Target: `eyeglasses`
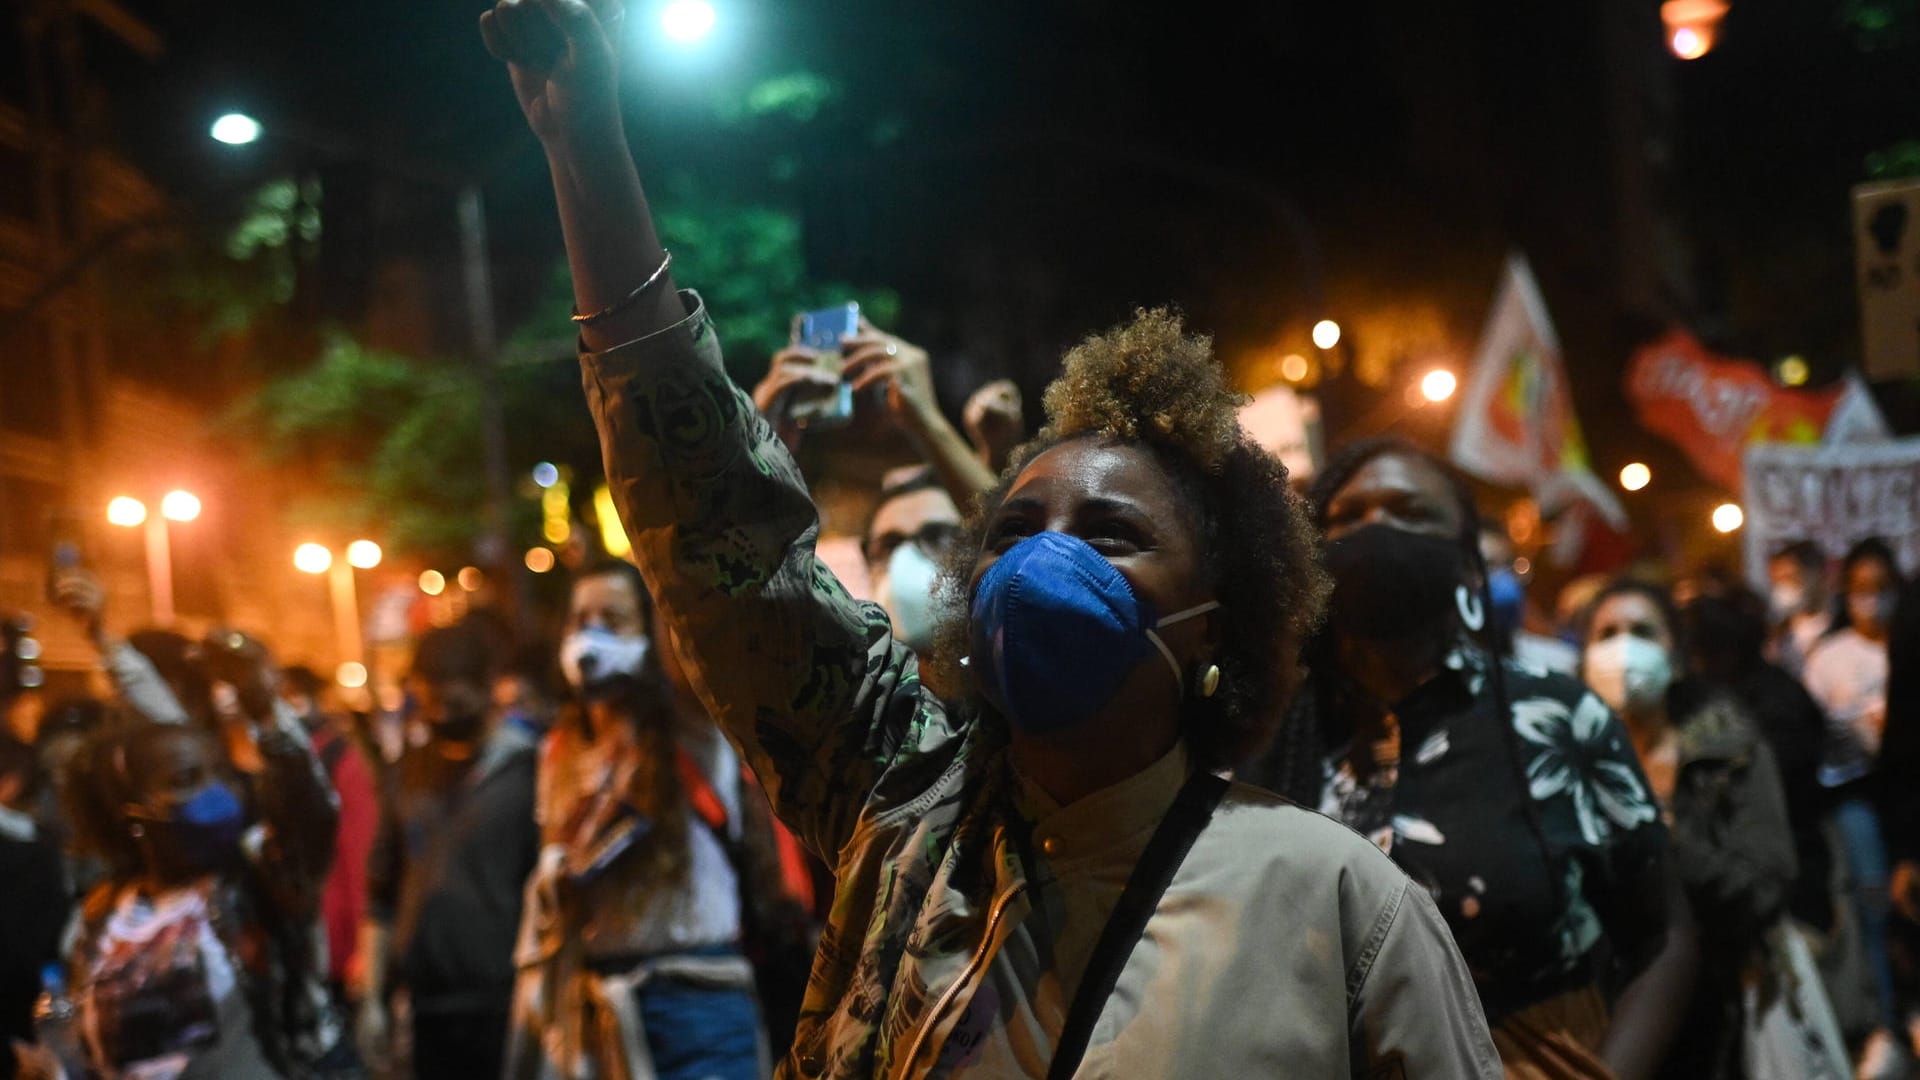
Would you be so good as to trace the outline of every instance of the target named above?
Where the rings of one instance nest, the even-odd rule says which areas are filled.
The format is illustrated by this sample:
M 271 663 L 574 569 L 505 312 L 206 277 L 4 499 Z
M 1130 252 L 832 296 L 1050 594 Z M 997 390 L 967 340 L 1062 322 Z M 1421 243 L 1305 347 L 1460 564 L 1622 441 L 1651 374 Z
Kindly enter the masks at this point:
M 929 556 L 938 557 L 951 547 L 959 538 L 963 530 L 960 524 L 953 522 L 929 522 L 911 534 L 891 532 L 874 536 L 868 540 L 865 551 L 868 564 L 875 567 L 884 566 L 902 544 L 912 543 Z

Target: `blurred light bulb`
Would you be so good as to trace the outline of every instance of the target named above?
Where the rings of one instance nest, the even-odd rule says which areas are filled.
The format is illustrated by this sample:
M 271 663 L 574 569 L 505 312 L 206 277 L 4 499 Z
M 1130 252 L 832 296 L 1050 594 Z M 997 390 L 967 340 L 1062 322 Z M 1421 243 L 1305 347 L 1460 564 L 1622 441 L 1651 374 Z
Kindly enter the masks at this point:
M 1280 371 L 1282 378 L 1289 382 L 1297 383 L 1303 381 L 1309 373 L 1309 364 L 1306 358 L 1299 354 L 1288 354 L 1281 360 Z
M 1333 349 L 1340 341 L 1342 334 L 1341 326 L 1331 319 L 1324 319 L 1314 324 L 1311 334 L 1314 345 L 1323 350 Z
M 544 489 L 552 487 L 559 479 L 559 470 L 555 465 L 549 462 L 540 462 L 533 467 L 532 478 L 536 485 Z
M 468 566 L 460 570 L 457 576 L 459 587 L 468 592 L 478 591 L 485 578 L 481 570 L 476 567 Z
M 349 661 L 339 665 L 336 672 L 336 680 L 341 687 L 349 689 L 358 689 L 364 687 L 368 680 L 368 672 L 366 666 L 357 662 Z
M 695 42 L 706 36 L 712 29 L 716 21 L 716 14 L 711 5 L 703 0 L 675 0 L 662 11 L 661 24 L 668 37 L 683 44 Z
M 1785 386 L 1795 388 L 1804 386 L 1810 378 L 1810 368 L 1802 356 L 1792 355 L 1782 359 L 1777 366 L 1776 372 L 1779 382 Z
M 1457 379 L 1453 373 L 1445 369 L 1435 369 L 1424 376 L 1421 382 L 1421 393 L 1430 402 L 1438 403 L 1449 399 L 1457 388 Z
M 444 592 L 446 585 L 446 580 L 443 574 L 436 570 L 427 570 L 420 575 L 418 583 L 420 590 L 428 596 L 439 596 Z
M 113 498 L 109 504 L 107 514 L 109 522 L 118 526 L 131 527 L 140 525 L 146 521 L 148 514 L 146 506 L 139 500 L 125 496 Z
M 315 543 L 300 544 L 294 554 L 294 563 L 297 569 L 310 574 L 319 574 L 327 572 L 332 566 L 333 558 L 332 553 L 325 546 Z
M 1632 492 L 1641 490 L 1648 486 L 1651 480 L 1651 472 L 1649 467 L 1643 463 L 1635 462 L 1623 467 L 1619 475 L 1619 481 L 1623 489 Z
M 556 563 L 555 554 L 551 549 L 544 547 L 536 547 L 527 551 L 525 555 L 525 564 L 530 571 L 537 574 L 543 574 L 552 570 Z
M 169 520 L 177 522 L 189 522 L 195 520 L 202 511 L 201 501 L 192 493 L 182 490 L 174 490 L 164 496 L 161 505 L 162 515 Z
M 245 145 L 256 141 L 262 133 L 262 128 L 258 121 L 244 114 L 238 113 L 231 113 L 220 116 L 211 126 L 210 133 L 215 140 L 230 145 Z
M 1717 531 L 1724 534 L 1733 532 L 1741 528 L 1744 522 L 1744 513 L 1739 505 L 1732 503 L 1723 503 L 1712 511 L 1712 524 Z
M 379 565 L 383 556 L 382 548 L 375 542 L 363 539 L 352 542 L 347 549 L 347 560 L 351 566 L 361 569 L 372 569 Z

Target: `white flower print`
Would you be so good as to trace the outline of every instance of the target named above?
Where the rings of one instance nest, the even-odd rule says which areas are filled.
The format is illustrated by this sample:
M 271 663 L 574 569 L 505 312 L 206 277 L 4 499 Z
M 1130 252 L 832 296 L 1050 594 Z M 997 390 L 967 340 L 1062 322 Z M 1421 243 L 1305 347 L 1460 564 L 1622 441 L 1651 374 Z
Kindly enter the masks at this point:
M 1615 829 L 1628 830 L 1654 820 L 1658 814 L 1637 772 L 1623 761 L 1610 711 L 1596 696 L 1589 692 L 1570 710 L 1564 702 L 1543 697 L 1514 702 L 1514 726 L 1524 740 L 1539 749 L 1525 770 L 1532 799 L 1543 800 L 1565 793 L 1570 797 L 1584 840 L 1590 845 L 1603 845 Z

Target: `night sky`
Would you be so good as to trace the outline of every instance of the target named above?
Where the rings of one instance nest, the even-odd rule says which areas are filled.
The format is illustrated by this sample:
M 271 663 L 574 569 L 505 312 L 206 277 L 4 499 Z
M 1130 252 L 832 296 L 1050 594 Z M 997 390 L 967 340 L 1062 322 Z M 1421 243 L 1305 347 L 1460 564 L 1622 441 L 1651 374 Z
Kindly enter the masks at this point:
M 1831 377 L 1857 349 L 1846 201 L 1870 151 L 1920 135 L 1920 28 L 1890 46 L 1863 50 L 1832 0 L 1735 0 L 1716 51 L 1688 65 L 1663 50 L 1657 4 L 1598 3 L 1151 5 L 1094 2 L 956 5 L 715 0 L 724 33 L 694 56 L 630 41 L 627 109 L 643 177 L 687 167 L 802 213 L 810 273 L 897 289 L 905 299 L 901 331 L 951 357 L 946 396 L 989 374 L 1011 373 L 1037 392 L 1062 346 L 1144 304 L 1177 303 L 1249 385 L 1322 314 L 1378 340 L 1403 332 L 1410 365 L 1443 343 L 1471 348 L 1505 251 L 1517 244 L 1532 258 L 1567 347 L 1589 436 L 1603 470 L 1636 455 L 1678 461 L 1626 421 L 1617 381 L 1630 346 L 1665 321 L 1682 321 L 1713 344 L 1765 361 L 1798 351 Z M 167 37 L 168 54 L 156 64 L 98 47 L 126 154 L 189 202 L 284 167 L 269 144 L 236 154 L 203 137 L 208 119 L 231 107 L 328 130 L 485 178 L 507 323 L 547 282 L 559 247 L 543 170 L 502 73 L 480 46 L 473 0 L 340 0 L 325 4 L 235 4 L 227 0 L 128 0 Z M 716 113 L 766 79 L 801 71 L 825 78 L 834 95 L 798 135 L 716 123 Z M 1639 291 L 1622 285 L 1623 190 L 1650 198 L 1665 237 L 1664 278 Z M 1340 379 L 1325 389 L 1335 423 L 1364 415 L 1378 389 Z M 656 5 L 634 3 L 627 23 L 648 38 Z M 799 179 L 779 175 L 775 157 L 800 163 Z

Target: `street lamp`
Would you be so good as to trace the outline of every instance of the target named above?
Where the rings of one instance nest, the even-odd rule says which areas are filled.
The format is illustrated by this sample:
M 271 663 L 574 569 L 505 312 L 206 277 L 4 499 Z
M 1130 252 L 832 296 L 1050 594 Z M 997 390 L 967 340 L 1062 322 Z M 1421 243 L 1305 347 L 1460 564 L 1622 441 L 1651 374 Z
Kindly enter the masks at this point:
M 210 129 L 211 138 L 228 145 L 237 146 L 250 144 L 258 140 L 262 133 L 262 127 L 258 121 L 247 115 L 240 113 L 227 113 L 215 120 Z
M 661 17 L 662 28 L 669 38 L 681 44 L 692 44 L 707 36 L 712 30 L 716 21 L 716 14 L 711 5 L 703 0 L 673 0 L 663 11 Z
M 244 113 L 231 113 L 221 117 L 211 129 L 212 137 L 230 145 L 247 145 L 268 134 L 331 157 L 363 162 L 391 176 L 452 192 L 457 223 L 468 340 L 480 378 L 479 392 L 487 495 L 482 539 L 478 546 L 483 564 L 501 565 L 511 556 L 506 533 L 511 480 L 506 455 L 506 437 L 495 370 L 498 345 L 483 192 L 477 181 L 392 152 L 377 152 L 333 134 L 276 121 L 271 131 Z M 669 6 L 670 24 L 697 38 L 712 28 L 714 17 L 711 7 L 699 0 L 678 0 Z M 517 595 L 519 609 L 524 615 L 528 598 Z
M 359 618 L 355 569 L 373 569 L 381 560 L 382 553 L 378 543 L 362 538 L 347 545 L 344 558 L 336 559 L 330 548 L 318 543 L 304 543 L 295 549 L 293 560 L 297 570 L 314 575 L 328 574 L 338 649 L 342 658 L 342 671 L 349 664 L 364 666 L 366 659 Z
M 1436 369 L 1426 373 L 1421 382 L 1421 393 L 1428 402 L 1439 403 L 1451 398 L 1457 388 L 1457 378 L 1452 372 L 1445 369 Z
M 1739 505 L 1730 502 L 1718 505 L 1712 513 L 1711 519 L 1714 529 L 1723 534 L 1729 534 L 1741 528 L 1744 522 L 1744 513 Z
M 1314 325 L 1311 332 L 1311 337 L 1315 346 L 1322 350 L 1331 350 L 1340 342 L 1342 331 L 1338 323 L 1330 319 L 1322 319 Z
M 113 525 L 129 528 L 144 526 L 145 549 L 152 620 L 158 626 L 170 626 L 175 618 L 173 579 L 170 544 L 169 522 L 184 523 L 197 519 L 203 509 L 199 498 L 186 490 L 176 489 L 166 493 L 160 501 L 160 514 L 151 514 L 143 501 L 129 496 L 119 496 L 110 501 L 107 508 L 107 519 Z
M 1629 492 L 1637 492 L 1647 487 L 1651 480 L 1651 470 L 1645 463 L 1634 462 L 1622 467 L 1619 476 L 1619 481 L 1622 488 Z

